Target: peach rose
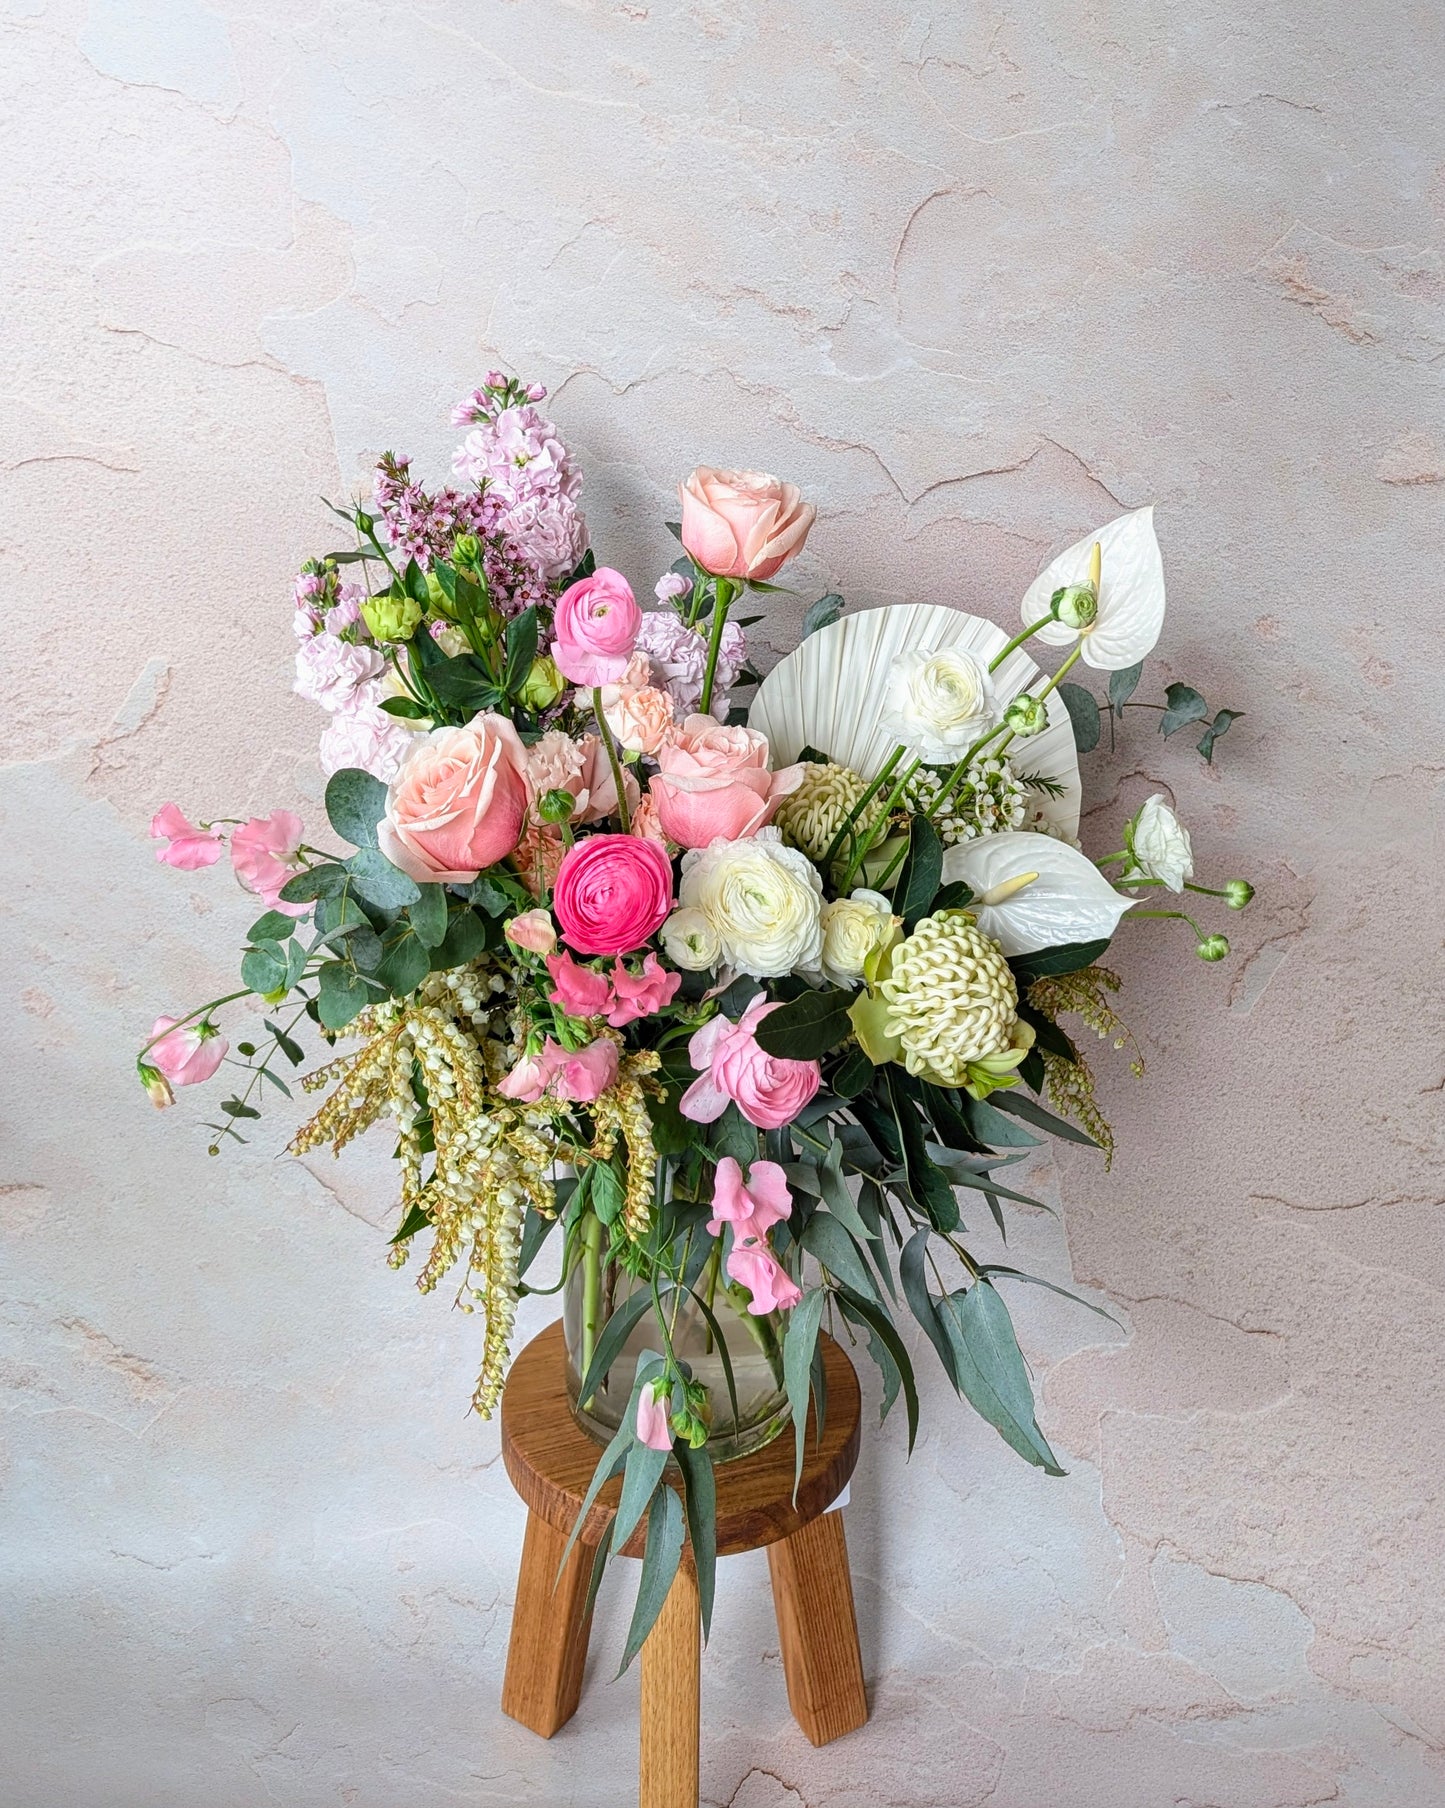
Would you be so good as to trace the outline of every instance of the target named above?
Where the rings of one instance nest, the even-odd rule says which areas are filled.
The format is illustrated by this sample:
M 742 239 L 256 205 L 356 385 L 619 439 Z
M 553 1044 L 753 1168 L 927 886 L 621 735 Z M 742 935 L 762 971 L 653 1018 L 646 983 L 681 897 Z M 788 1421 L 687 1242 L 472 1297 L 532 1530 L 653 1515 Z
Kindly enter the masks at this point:
M 668 693 L 649 684 L 636 685 L 625 683 L 601 687 L 601 702 L 606 723 L 619 746 L 631 752 L 653 755 L 674 733 L 674 709 L 672 700 Z
M 782 800 L 802 783 L 806 768 L 799 764 L 774 773 L 768 770 L 767 737 L 746 727 L 721 725 L 708 715 L 687 716 L 671 741 L 657 750 L 658 773 L 649 784 L 661 829 L 670 840 L 688 848 L 706 848 L 715 838 L 733 841 L 752 836 L 771 819 Z
M 379 849 L 392 863 L 420 883 L 470 882 L 483 870 L 514 851 L 520 839 L 529 800 L 526 751 L 512 723 L 498 714 L 482 713 L 464 727 L 436 729 L 415 739 L 388 790 L 386 811 L 378 826 Z
M 681 536 L 683 546 L 699 566 L 716 576 L 766 581 L 803 547 L 816 515 L 814 505 L 802 503 L 799 489 L 766 473 L 698 467 L 680 488 L 682 509 Z

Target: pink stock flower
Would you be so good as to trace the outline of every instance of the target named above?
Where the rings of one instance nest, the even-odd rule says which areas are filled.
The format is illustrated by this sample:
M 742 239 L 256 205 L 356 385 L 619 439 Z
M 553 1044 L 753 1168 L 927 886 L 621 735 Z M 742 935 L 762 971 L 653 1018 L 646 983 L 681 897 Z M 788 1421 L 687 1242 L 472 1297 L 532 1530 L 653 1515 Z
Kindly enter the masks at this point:
M 157 860 L 179 870 L 197 870 L 214 864 L 221 856 L 224 845 L 216 832 L 199 828 L 191 824 L 174 802 L 163 805 L 151 820 L 150 833 L 154 840 L 169 843 L 156 849 Z
M 328 777 L 339 770 L 351 768 L 363 770 L 388 785 L 397 775 L 415 737 L 415 731 L 379 707 L 382 692 L 379 682 L 371 681 L 356 688 L 342 707 L 331 713 L 319 739 L 319 760 L 323 773 Z
M 640 975 L 632 976 L 619 957 L 614 963 L 611 976 L 612 1000 L 607 1015 L 607 1022 L 615 1028 L 654 1014 L 671 1003 L 681 984 L 681 973 L 665 971 L 654 952 L 647 952 Z
M 725 1264 L 730 1278 L 747 1289 L 752 1296 L 748 1310 L 753 1315 L 764 1316 L 776 1310 L 791 1310 L 802 1298 L 802 1292 L 783 1269 L 769 1248 L 759 1238 L 736 1239 Z
M 674 1437 L 670 1427 L 670 1395 L 664 1392 L 659 1400 L 657 1391 L 661 1383 L 650 1382 L 643 1385 L 638 1397 L 635 1428 L 638 1441 L 649 1448 L 660 1451 L 671 1451 Z
M 798 1060 L 767 1055 L 757 1044 L 755 1030 L 764 1017 L 780 1006 L 761 993 L 735 1023 L 720 1015 L 712 1019 L 694 1034 L 689 1043 L 689 1061 L 700 1076 L 681 1097 L 680 1113 L 694 1121 L 709 1123 L 721 1116 L 730 1101 L 736 1103 L 743 1117 L 758 1128 L 777 1129 L 793 1121 L 820 1088 L 822 1071 L 817 1060 Z
M 621 834 L 597 834 L 575 843 L 562 861 L 554 886 L 553 909 L 563 936 L 573 949 L 582 954 L 624 954 L 639 948 L 660 927 L 672 907 L 672 867 L 665 849 L 655 841 Z
M 303 830 L 301 819 L 292 812 L 277 809 L 267 816 L 253 819 L 234 831 L 231 840 L 231 859 L 237 878 L 244 889 L 258 896 L 267 907 L 291 916 L 304 916 L 312 907 L 308 904 L 290 904 L 279 899 L 280 889 L 305 865 L 298 856 Z
M 551 652 L 560 672 L 575 684 L 592 687 L 616 682 L 622 677 L 635 644 L 642 617 L 629 585 L 620 572 L 601 566 L 591 575 L 570 586 L 557 601 L 554 622 L 555 637 Z
M 731 1224 L 737 1237 L 752 1236 L 763 1238 L 774 1224 L 787 1219 L 792 1212 L 792 1198 L 784 1170 L 779 1164 L 769 1161 L 756 1161 L 750 1164 L 748 1178 L 745 1183 L 740 1165 L 733 1157 L 723 1157 L 716 1165 L 712 1218 L 707 1225 L 709 1235 L 720 1235 L 724 1223 Z
M 584 1019 L 603 1014 L 613 1005 L 613 992 L 607 976 L 575 961 L 564 951 L 547 955 L 545 963 L 555 986 L 548 999 L 563 1009 L 569 1016 Z
M 385 857 L 419 883 L 468 882 L 518 847 L 529 799 L 525 749 L 511 721 L 491 712 L 480 714 L 464 727 L 438 729 L 414 737 L 395 780 L 389 785 L 386 810 L 378 828 L 378 844 Z
M 509 920 L 504 926 L 504 936 L 516 947 L 541 956 L 549 955 L 557 944 L 557 935 L 549 913 L 541 909 L 533 909 Z
M 295 656 L 296 676 L 293 689 L 297 694 L 329 711 L 343 707 L 357 687 L 381 675 L 385 662 L 375 647 L 343 642 L 328 631 L 318 634 L 302 643 Z
M 151 1038 L 157 1038 L 142 1056 L 142 1067 L 148 1065 L 158 1072 L 170 1086 L 180 1087 L 205 1082 L 213 1076 L 227 1055 L 228 1042 L 207 1020 L 173 1029 L 178 1020 L 162 1015 L 152 1025 Z
M 815 507 L 802 503 L 799 489 L 766 473 L 698 467 L 680 487 L 682 508 L 681 535 L 683 547 L 701 568 L 717 576 L 766 581 L 803 547 L 815 517 Z
M 648 787 L 667 838 L 687 848 L 706 848 L 714 839 L 743 840 L 770 822 L 781 801 L 800 786 L 806 773 L 802 764 L 774 772 L 768 770 L 768 742 L 763 734 L 742 726 L 726 727 L 707 715 L 689 715 L 670 741 L 655 752 L 659 770 Z
M 624 682 L 602 686 L 601 695 L 604 718 L 617 744 L 630 752 L 652 755 L 657 753 L 674 734 L 674 705 L 669 693 L 645 683 L 634 684 Z

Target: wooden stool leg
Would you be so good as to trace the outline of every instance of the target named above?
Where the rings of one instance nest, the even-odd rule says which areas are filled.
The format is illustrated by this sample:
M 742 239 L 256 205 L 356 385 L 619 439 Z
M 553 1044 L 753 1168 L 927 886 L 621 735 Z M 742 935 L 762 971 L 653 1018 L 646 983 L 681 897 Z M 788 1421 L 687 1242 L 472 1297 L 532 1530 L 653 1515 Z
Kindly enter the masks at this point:
M 700 1636 L 697 1577 L 686 1553 L 662 1610 L 644 1644 L 641 1656 L 640 1808 L 697 1808 L 699 1797 Z
M 767 1547 L 790 1708 L 801 1729 L 815 1746 L 822 1746 L 865 1724 L 868 1713 L 842 1514 L 836 1511 L 822 1515 L 791 1536 Z
M 595 1548 L 578 1539 L 559 1579 L 558 1570 L 566 1543 L 566 1534 L 553 1528 L 535 1512 L 529 1512 L 519 1573 L 501 1704 L 504 1713 L 546 1739 L 552 1736 L 573 1716 L 579 1701 L 590 1632 L 590 1615 L 584 1611 Z

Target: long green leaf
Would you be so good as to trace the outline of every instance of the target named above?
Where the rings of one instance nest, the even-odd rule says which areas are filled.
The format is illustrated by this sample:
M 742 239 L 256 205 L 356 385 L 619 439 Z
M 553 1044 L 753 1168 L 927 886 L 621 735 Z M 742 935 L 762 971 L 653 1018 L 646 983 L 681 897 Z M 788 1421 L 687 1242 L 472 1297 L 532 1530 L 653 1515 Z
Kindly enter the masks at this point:
M 1051 1135 L 1082 1145 L 1096 1148 L 1100 1145 L 1081 1128 L 1057 1116 L 1013 1089 L 1000 1089 L 993 1094 L 990 1102 L 996 1109 L 1018 1117 Z
M 578 1394 L 580 1402 L 590 1401 L 637 1322 L 652 1305 L 652 1295 L 644 1289 L 631 1294 L 611 1315 L 599 1336 Z
M 686 1516 L 697 1579 L 700 1612 L 704 1642 L 709 1636 L 715 1590 L 716 1556 L 716 1487 L 712 1461 L 705 1447 L 693 1449 L 683 1440 L 676 1445 L 676 1454 L 684 1485 Z
M 619 1554 L 631 1536 L 659 1485 L 672 1450 L 660 1450 L 635 1440 L 627 1455 L 621 1494 L 610 1540 L 614 1554 Z
M 819 1058 L 846 1039 L 852 1028 L 848 1012 L 855 993 L 839 988 L 807 990 L 801 996 L 770 1011 L 757 1025 L 754 1036 L 764 1052 L 777 1058 L 806 1060 Z
M 635 1441 L 635 1417 L 630 1411 L 623 1419 L 612 1439 L 602 1452 L 566 1543 L 558 1571 L 559 1579 L 593 1505 L 602 1488 L 623 1464 L 629 1449 Z
M 942 1232 L 952 1231 L 959 1223 L 958 1203 L 943 1171 L 928 1156 L 923 1128 L 914 1099 L 910 1096 L 904 1074 L 895 1065 L 885 1069 L 886 1084 L 902 1152 L 904 1171 L 910 1195 L 935 1228 Z
M 1054 1475 L 1065 1474 L 1036 1423 L 1032 1389 L 1007 1308 L 990 1281 L 981 1278 L 963 1292 L 950 1295 L 940 1306 L 940 1316 L 952 1344 L 959 1387 L 978 1412 L 998 1431 L 1005 1441 L 1029 1462 Z
M 641 1648 L 667 1599 L 679 1566 L 685 1528 L 683 1507 L 677 1493 L 665 1484 L 655 1494 L 649 1514 L 647 1536 L 636 1603 L 618 1676 L 624 1673 Z
M 708 1324 L 724 1373 L 734 1425 L 738 1423 L 741 1416 L 734 1372 L 729 1349 L 720 1324 L 708 1303 L 694 1288 L 692 1292 L 692 1298 Z
M 1006 1265 L 996 1264 L 984 1264 L 981 1269 L 982 1274 L 992 1277 L 996 1275 L 1018 1280 L 1042 1287 L 1087 1308 L 1122 1329 L 1122 1322 L 1105 1308 L 1058 1284 Z
M 1110 937 L 1087 942 L 1065 944 L 1015 957 L 1009 962 L 1021 991 L 1038 978 L 1065 975 L 1090 966 L 1108 949 Z
M 958 1385 L 950 1340 L 940 1321 L 935 1301 L 928 1288 L 925 1270 L 925 1260 L 930 1232 L 925 1226 L 916 1232 L 902 1251 L 899 1262 L 900 1278 L 905 1298 L 914 1317 L 933 1345 L 947 1375 L 956 1390 Z
M 908 1427 L 908 1451 L 911 1456 L 915 1444 L 919 1422 L 919 1403 L 914 1373 L 909 1355 L 890 1318 L 882 1308 L 844 1289 L 838 1295 L 841 1310 L 855 1322 L 861 1322 L 870 1333 L 870 1348 L 872 1338 L 876 1338 L 888 1355 L 903 1390 Z M 884 1417 L 892 1403 L 887 1394 L 888 1374 L 884 1369 L 885 1386 Z
M 784 1342 L 784 1379 L 796 1440 L 795 1478 L 792 1497 L 795 1505 L 805 1457 L 806 1427 L 812 1357 L 817 1340 L 825 1296 L 822 1287 L 807 1293 L 789 1315 Z
M 942 876 L 943 844 L 934 826 L 925 816 L 915 816 L 911 822 L 909 848 L 895 890 L 895 906 L 909 932 L 928 913 L 938 892 Z
M 977 1100 L 965 1093 L 960 1095 L 958 1102 L 960 1112 L 975 1137 L 986 1149 L 1007 1148 L 1029 1148 L 1038 1146 L 1039 1138 L 1033 1135 L 1020 1123 L 1015 1123 L 994 1105 L 992 1100 L 985 1101 Z M 999 1097 L 1004 1089 L 993 1096 Z
M 810 1220 L 802 1236 L 803 1247 L 837 1278 L 867 1297 L 877 1298 L 877 1286 L 857 1243 L 841 1223 L 828 1212 L 818 1211 Z

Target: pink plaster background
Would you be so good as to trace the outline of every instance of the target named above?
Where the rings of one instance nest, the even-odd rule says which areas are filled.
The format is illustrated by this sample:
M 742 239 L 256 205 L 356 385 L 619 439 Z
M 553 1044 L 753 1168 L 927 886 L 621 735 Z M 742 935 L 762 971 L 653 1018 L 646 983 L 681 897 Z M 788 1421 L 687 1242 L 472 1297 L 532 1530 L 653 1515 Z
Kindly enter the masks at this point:
M 1109 1303 L 1123 1329 L 1034 1290 L 1015 1301 L 1064 1481 L 1030 1472 L 927 1371 L 926 1432 L 906 1473 L 898 1422 L 870 1442 L 848 1517 L 875 1718 L 862 1734 L 815 1754 L 788 1719 L 761 1557 L 727 1566 L 705 1676 L 704 1800 L 715 1808 L 1427 1808 L 1445 1798 L 1444 1333 L 1441 593 L 1445 514 L 1442 21 L 1427 5 L 1133 0 L 919 6 L 823 0 L 352 0 L 7 0 L 0 35 L 4 194 L 0 540 L 4 561 L 5 1124 L 0 1189 L 0 1688 L 6 1808 L 441 1808 L 458 1803 L 603 1808 L 632 1792 L 637 1681 L 608 1685 L 624 1604 L 604 1601 L 583 1712 L 548 1746 L 501 1719 L 496 1706 L 521 1524 L 490 1429 L 466 1418 L 476 1327 L 384 1269 L 385 1151 L 289 1164 L 279 1112 L 241 1153 L 209 1162 L 193 1102 L 162 1120 L 135 1089 L 128 1053 L 157 1010 L 223 989 L 248 908 L 223 874 L 169 874 L 144 839 L 152 809 L 317 808 L 313 712 L 289 695 L 288 576 L 326 534 L 316 495 L 344 492 L 387 445 L 442 470 L 448 405 L 499 360 L 555 387 L 555 414 L 585 459 L 594 539 L 644 588 L 667 563 L 669 488 L 696 459 L 759 463 L 796 479 L 821 506 L 800 589 L 953 601 L 1006 620 L 1045 555 L 1123 508 L 1158 501 L 1171 608 L 1153 684 L 1179 675 L 1246 714 L 1210 769 L 1143 719 L 1087 768 L 1095 852 L 1150 789 L 1174 794 L 1206 871 L 1259 884 L 1225 969 L 1206 969 L 1160 924 L 1124 930 L 1119 955 L 1150 1075 L 1107 1069 L 1117 1165 L 1070 1154 L 1032 1173 L 1062 1214 L 1016 1217 L 1014 1258 Z

